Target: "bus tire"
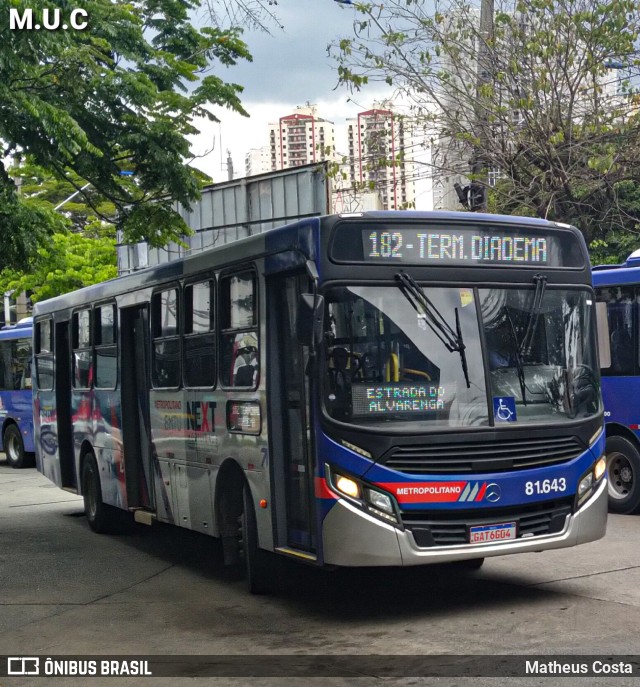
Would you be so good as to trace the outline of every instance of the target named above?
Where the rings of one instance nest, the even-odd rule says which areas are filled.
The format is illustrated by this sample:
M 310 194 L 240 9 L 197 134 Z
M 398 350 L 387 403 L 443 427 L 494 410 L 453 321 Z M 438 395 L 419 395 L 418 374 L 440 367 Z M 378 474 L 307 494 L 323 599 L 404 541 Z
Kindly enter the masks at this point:
M 242 559 L 243 559 L 245 580 L 250 593 L 258 595 L 269 594 L 273 592 L 275 587 L 273 554 L 259 548 L 255 511 L 249 486 L 245 484 L 243 491 L 243 512 L 241 517 Z
M 611 436 L 607 438 L 605 452 L 608 477 L 608 507 L 610 512 L 622 514 L 631 514 L 640 511 L 640 453 L 634 443 L 624 437 L 618 436 Z
M 24 449 L 24 445 L 19 428 L 14 424 L 9 424 L 4 431 L 3 442 L 4 449 L 7 461 L 10 467 L 18 469 L 31 466 L 33 459 L 33 454 L 26 453 Z
M 100 478 L 96 460 L 94 454 L 90 453 L 85 455 L 82 466 L 82 489 L 85 512 L 89 526 L 95 533 L 107 533 L 117 531 L 119 523 L 119 510 L 103 503 Z

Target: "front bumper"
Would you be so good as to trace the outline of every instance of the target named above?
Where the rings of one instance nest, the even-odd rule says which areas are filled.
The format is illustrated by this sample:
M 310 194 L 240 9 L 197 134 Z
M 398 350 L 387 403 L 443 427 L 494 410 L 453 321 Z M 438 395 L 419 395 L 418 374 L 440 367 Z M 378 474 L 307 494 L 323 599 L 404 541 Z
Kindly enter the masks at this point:
M 505 542 L 448 546 L 418 547 L 410 531 L 403 531 L 371 516 L 343 499 L 337 501 L 324 519 L 323 534 L 324 564 L 352 567 L 363 566 L 403 566 L 450 562 L 509 554 L 564 548 L 597 540 L 605 535 L 608 503 L 606 479 L 603 479 L 593 496 L 575 513 L 568 517 L 564 528 L 561 532 Z

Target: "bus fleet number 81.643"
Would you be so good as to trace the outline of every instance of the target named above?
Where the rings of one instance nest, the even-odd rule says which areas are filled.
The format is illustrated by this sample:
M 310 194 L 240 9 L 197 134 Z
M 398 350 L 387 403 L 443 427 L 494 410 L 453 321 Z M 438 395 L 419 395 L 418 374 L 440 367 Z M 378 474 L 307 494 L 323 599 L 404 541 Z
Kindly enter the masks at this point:
M 548 479 L 532 481 L 527 481 L 525 484 L 525 493 L 530 496 L 536 494 L 548 494 L 554 492 L 562 492 L 566 491 L 566 478 L 557 478 L 555 479 Z

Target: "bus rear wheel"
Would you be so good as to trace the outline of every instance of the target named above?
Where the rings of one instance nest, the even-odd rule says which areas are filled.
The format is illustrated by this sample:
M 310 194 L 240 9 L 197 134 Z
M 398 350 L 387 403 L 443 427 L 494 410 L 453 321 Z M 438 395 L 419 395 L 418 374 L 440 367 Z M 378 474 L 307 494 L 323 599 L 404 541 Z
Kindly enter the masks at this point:
M 100 478 L 96 460 L 94 454 L 90 453 L 84 456 L 82 471 L 82 489 L 85 512 L 89 526 L 95 533 L 107 533 L 116 531 L 119 527 L 120 519 L 118 509 L 103 503 Z
M 7 460 L 10 467 L 18 469 L 31 466 L 33 461 L 33 454 L 25 453 L 24 445 L 19 428 L 15 424 L 10 424 L 5 428 L 3 439 L 3 444 Z
M 640 511 L 640 453 L 635 445 L 626 438 L 618 436 L 611 436 L 607 438 L 605 452 L 608 477 L 608 505 L 610 513 L 631 514 Z

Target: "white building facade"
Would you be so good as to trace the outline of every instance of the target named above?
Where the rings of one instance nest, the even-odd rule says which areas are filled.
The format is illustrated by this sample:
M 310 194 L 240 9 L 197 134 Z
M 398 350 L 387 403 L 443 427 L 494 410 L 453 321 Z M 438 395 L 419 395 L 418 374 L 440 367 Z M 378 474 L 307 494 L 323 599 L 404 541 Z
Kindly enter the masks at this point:
M 250 149 L 245 155 L 245 176 L 247 177 L 266 173 L 272 171 L 271 162 L 271 152 L 269 146 L 262 146 L 264 147 Z
M 353 187 L 361 186 L 379 194 L 383 209 L 392 210 L 414 207 L 415 198 L 415 172 L 412 160 L 415 145 L 409 120 L 397 115 L 388 107 L 375 107 L 359 113 L 356 118 L 347 119 L 348 153 L 348 179 Z
M 318 116 L 316 106 L 308 104 L 296 108 L 296 112 L 280 117 L 278 121 L 269 125 L 269 147 L 270 167 L 268 171 L 274 171 L 334 159 L 335 155 L 335 130 L 334 123 Z

